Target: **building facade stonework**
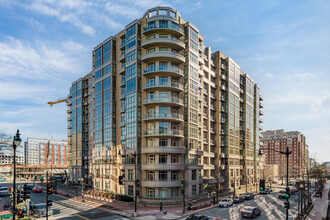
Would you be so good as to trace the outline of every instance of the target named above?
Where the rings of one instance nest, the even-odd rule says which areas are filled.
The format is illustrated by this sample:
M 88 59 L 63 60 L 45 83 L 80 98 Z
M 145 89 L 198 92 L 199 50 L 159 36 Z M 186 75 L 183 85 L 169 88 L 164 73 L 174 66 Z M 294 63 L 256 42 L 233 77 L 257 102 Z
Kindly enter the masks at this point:
M 194 25 L 184 20 L 177 10 L 166 7 L 157 7 L 147 11 L 141 19 L 133 21 L 117 34 L 110 37 L 95 47 L 92 54 L 93 64 L 91 72 L 71 85 L 68 107 L 69 119 L 69 160 L 73 161 L 78 156 L 86 158 L 85 162 L 78 165 L 88 167 L 89 171 L 84 177 L 91 179 L 95 189 L 134 196 L 137 191 L 140 201 L 149 202 L 161 200 L 168 201 L 182 198 L 181 180 L 184 180 L 184 194 L 191 198 L 203 195 L 203 188 L 217 178 L 223 177 L 225 181 L 220 188 L 224 191 L 243 186 L 256 187 L 259 180 L 259 168 L 257 155 L 260 140 L 262 99 L 258 87 L 249 75 L 245 74 L 234 60 L 219 51 L 214 52 L 204 44 L 204 37 Z M 124 185 L 119 185 L 118 176 L 124 176 Z M 139 178 L 141 185 L 136 189 L 134 180 Z M 77 86 L 81 81 L 80 92 Z M 77 164 L 69 163 L 72 168 Z

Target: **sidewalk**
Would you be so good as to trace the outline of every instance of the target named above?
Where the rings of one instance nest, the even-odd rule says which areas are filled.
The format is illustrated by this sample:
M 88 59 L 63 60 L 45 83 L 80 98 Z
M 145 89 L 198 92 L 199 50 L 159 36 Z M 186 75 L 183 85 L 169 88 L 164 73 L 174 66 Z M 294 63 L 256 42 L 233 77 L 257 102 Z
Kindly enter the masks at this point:
M 129 204 L 115 201 L 110 201 L 110 202 L 99 199 L 88 197 L 90 196 L 86 195 L 84 197 L 85 202 L 81 202 L 81 196 L 77 197 L 73 197 L 73 193 L 69 191 L 69 198 L 65 196 L 66 194 L 66 190 L 57 190 L 57 196 L 64 197 L 69 200 L 76 201 L 74 202 L 82 203 L 108 211 L 112 212 L 119 215 L 126 217 L 134 218 L 134 203 Z M 163 206 L 163 210 L 168 212 L 167 214 L 163 214 L 158 207 L 146 207 L 137 205 L 137 211 L 138 215 L 135 219 L 151 220 L 158 219 L 179 219 L 185 216 L 193 214 L 193 213 L 212 208 L 215 206 L 213 204 L 210 206 L 196 210 L 189 210 L 191 211 L 186 210 L 186 214 L 183 214 L 183 208 L 180 203 L 178 207 L 169 207 Z M 206 201 L 194 205 L 193 207 L 202 204 L 207 204 L 211 201 Z M 187 208 L 187 203 L 185 207 Z M 222 197 L 219 197 L 220 200 Z
M 330 183 L 327 183 L 323 191 L 322 192 L 322 198 L 312 198 L 314 206 L 311 212 L 307 218 L 309 220 L 320 220 L 322 219 L 322 215 L 325 207 L 329 201 L 328 199 L 328 195 L 330 186 Z

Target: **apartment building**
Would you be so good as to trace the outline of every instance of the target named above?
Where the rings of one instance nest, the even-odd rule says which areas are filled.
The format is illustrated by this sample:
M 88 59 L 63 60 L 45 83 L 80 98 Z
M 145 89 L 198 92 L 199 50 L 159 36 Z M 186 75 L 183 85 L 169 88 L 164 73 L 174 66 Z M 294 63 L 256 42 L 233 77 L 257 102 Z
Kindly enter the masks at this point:
M 281 151 L 285 153 L 287 146 L 292 153 L 289 157 L 289 176 L 292 178 L 300 178 L 307 173 L 309 159 L 309 155 L 308 146 L 306 143 L 306 139 L 304 135 L 298 131 L 292 131 L 286 132 L 282 129 L 280 130 L 271 130 L 262 132 L 263 137 L 261 140 L 263 153 L 265 154 L 265 158 L 266 164 L 277 164 L 279 167 L 279 177 L 283 179 L 286 175 L 286 156 L 275 151 Z
M 219 51 L 213 52 L 210 47 L 204 45 L 204 37 L 194 25 L 184 20 L 177 10 L 166 7 L 156 7 L 147 11 L 141 19 L 133 21 L 117 34 L 110 37 L 95 47 L 92 54 L 93 64 L 92 71 L 83 78 L 86 88 L 85 108 L 86 132 L 88 151 L 90 157 L 86 156 L 94 186 L 97 190 L 110 191 L 133 196 L 137 193 L 141 202 L 157 202 L 162 199 L 166 201 L 182 201 L 182 191 L 189 198 L 205 195 L 204 186 L 223 176 L 226 182 L 221 185 L 221 190 L 232 190 L 234 186 L 239 187 L 246 186 L 255 187 L 259 179 L 259 172 L 257 154 L 259 146 L 262 100 L 258 87 L 249 75 L 245 74 L 234 60 Z M 73 118 L 79 114 L 73 109 L 81 105 L 71 103 L 78 98 L 72 95 L 74 83 L 71 88 L 69 107 L 69 153 L 78 152 L 82 147 L 74 135 L 79 136 L 79 131 L 74 134 L 72 126 L 83 124 L 77 121 L 73 123 Z M 118 176 L 124 176 L 124 185 L 119 185 Z M 140 179 L 141 186 L 135 187 L 135 179 Z M 181 187 L 182 178 L 185 186 Z M 75 158 L 72 154 L 68 158 Z
M 69 170 L 68 174 L 70 182 L 77 183 L 83 181 L 87 184 L 91 184 L 92 178 L 89 173 L 89 150 L 90 152 L 89 143 L 89 130 L 92 131 L 89 127 L 89 120 L 92 120 L 91 116 L 89 112 L 89 93 L 91 86 L 89 83 L 89 77 L 93 74 L 88 74 L 84 77 L 80 78 L 71 84 L 70 91 L 68 98 L 68 156 Z
M 53 140 L 34 138 L 27 138 L 27 140 L 25 143 L 24 149 L 25 165 L 43 165 L 67 167 L 67 141 Z
M 13 163 L 13 148 L 11 145 L 3 143 L 0 143 L 0 165 L 12 165 Z M 17 147 L 16 156 L 16 163 L 19 165 L 24 165 L 25 158 L 24 157 L 24 149 L 19 147 Z

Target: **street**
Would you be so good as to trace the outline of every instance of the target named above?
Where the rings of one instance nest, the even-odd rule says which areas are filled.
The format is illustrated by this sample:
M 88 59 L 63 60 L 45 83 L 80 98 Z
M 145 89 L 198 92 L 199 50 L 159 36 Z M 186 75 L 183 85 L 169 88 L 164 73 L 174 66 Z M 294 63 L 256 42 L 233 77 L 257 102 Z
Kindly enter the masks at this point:
M 68 219 L 73 220 L 78 220 L 85 219 L 83 220 L 94 219 L 104 220 L 107 219 L 128 219 L 110 212 L 91 205 L 78 202 L 67 199 L 61 196 L 55 195 L 53 192 L 53 195 L 50 195 L 50 198 L 53 202 L 50 213 L 53 213 L 48 219 L 62 219 L 64 220 Z M 41 193 L 35 193 L 31 192 L 30 196 L 31 201 L 35 204 L 41 203 L 45 204 L 46 196 L 45 192 Z M 11 199 L 10 195 L 6 197 L 0 197 L 3 201 L 9 202 Z M 9 183 L 1 183 L 2 186 L 10 187 L 13 185 Z M 46 219 L 44 218 L 34 218 L 37 219 Z M 23 183 L 19 183 L 18 185 L 23 185 Z
M 237 219 L 241 219 L 241 210 L 246 206 L 252 206 L 257 207 L 261 209 L 261 216 L 256 218 L 264 220 L 269 219 L 269 220 L 278 219 L 285 219 L 285 211 L 283 203 L 284 203 L 285 199 L 279 199 L 276 192 L 272 192 L 274 193 L 260 195 L 256 195 L 254 199 L 245 201 L 239 204 L 235 204 L 227 208 L 223 208 L 215 207 L 202 211 L 196 213 L 198 214 L 207 216 L 211 218 L 230 219 L 232 220 Z M 298 195 L 297 193 L 289 198 L 290 204 L 289 216 L 295 216 L 298 211 Z

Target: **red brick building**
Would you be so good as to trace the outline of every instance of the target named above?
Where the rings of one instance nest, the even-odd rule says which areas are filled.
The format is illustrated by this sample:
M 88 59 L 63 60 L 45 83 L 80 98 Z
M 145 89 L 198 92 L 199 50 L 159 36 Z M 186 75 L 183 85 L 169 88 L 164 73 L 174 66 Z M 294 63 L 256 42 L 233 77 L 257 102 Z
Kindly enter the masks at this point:
M 285 153 L 287 146 L 292 153 L 289 157 L 289 177 L 294 178 L 300 178 L 305 175 L 308 167 L 309 155 L 308 146 L 306 143 L 306 139 L 304 135 L 297 131 L 286 132 L 283 129 L 279 130 L 271 130 L 262 132 L 263 137 L 261 140 L 261 145 L 260 147 L 265 155 L 265 164 L 277 164 L 279 167 L 279 177 L 282 178 L 286 177 L 286 156 L 275 151 L 281 151 Z

